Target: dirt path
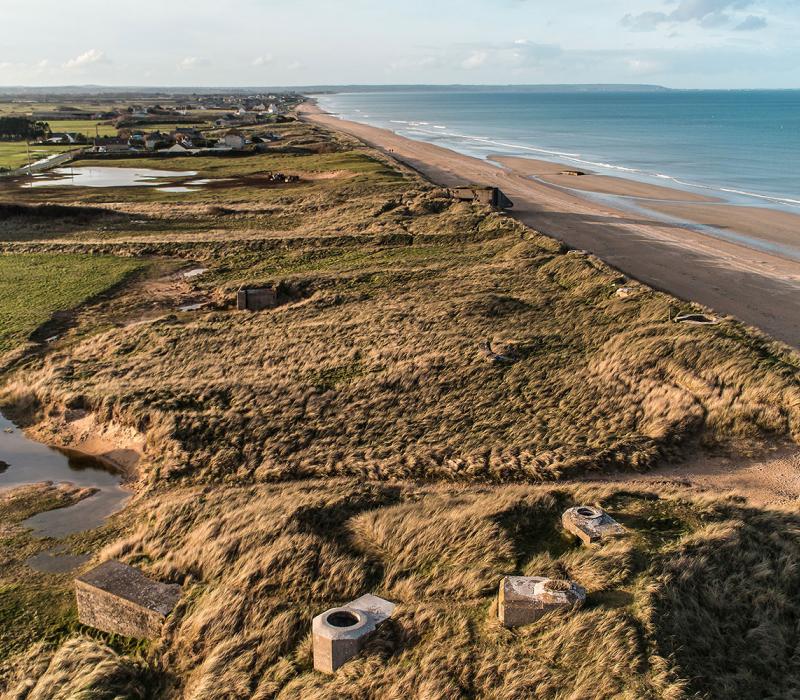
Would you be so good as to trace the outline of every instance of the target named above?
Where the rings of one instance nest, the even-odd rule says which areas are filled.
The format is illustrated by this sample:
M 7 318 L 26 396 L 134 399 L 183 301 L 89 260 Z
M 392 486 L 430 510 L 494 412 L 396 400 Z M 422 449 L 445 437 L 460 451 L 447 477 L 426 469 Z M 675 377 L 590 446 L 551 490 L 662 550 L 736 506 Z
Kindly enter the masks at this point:
M 643 485 L 667 482 L 692 485 L 700 489 L 721 493 L 731 492 L 744 496 L 754 505 L 767 506 L 776 506 L 796 503 L 800 497 L 800 446 L 786 445 L 769 454 L 749 459 L 699 455 L 681 464 L 656 469 L 632 479 L 629 474 L 614 474 L 600 476 L 589 480 L 630 485 L 634 483 Z
M 472 182 L 501 187 L 515 202 L 514 216 L 534 228 L 577 248 L 588 250 L 625 273 L 651 286 L 685 299 L 697 301 L 723 314 L 730 314 L 795 347 L 800 349 L 800 263 L 697 232 L 678 224 L 663 223 L 643 216 L 634 216 L 591 201 L 555 185 L 538 181 L 487 162 L 429 144 L 407 139 L 389 131 L 338 119 L 307 104 L 302 107 L 304 118 L 351 135 L 418 170 L 434 182 L 447 186 Z M 764 210 L 765 221 L 770 211 Z

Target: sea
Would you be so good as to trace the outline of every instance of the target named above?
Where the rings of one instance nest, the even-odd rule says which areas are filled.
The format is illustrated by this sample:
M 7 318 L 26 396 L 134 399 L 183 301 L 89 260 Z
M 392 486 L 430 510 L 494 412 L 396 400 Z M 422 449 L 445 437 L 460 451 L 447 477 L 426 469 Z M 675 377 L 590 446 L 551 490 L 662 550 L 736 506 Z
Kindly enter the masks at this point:
M 742 205 L 759 206 L 800 213 L 800 90 L 559 90 L 487 87 L 483 88 L 386 88 L 315 95 L 321 108 L 343 118 L 385 128 L 407 137 L 436 144 L 471 156 L 512 155 L 555 161 L 576 168 L 692 191 Z

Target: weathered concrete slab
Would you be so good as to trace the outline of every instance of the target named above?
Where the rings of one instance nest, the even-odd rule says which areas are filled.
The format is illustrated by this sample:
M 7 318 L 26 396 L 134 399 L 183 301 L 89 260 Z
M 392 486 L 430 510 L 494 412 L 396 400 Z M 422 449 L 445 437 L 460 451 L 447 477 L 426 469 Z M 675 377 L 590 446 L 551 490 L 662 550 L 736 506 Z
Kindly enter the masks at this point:
M 76 595 L 80 623 L 108 632 L 136 638 L 155 639 L 160 635 L 164 620 L 178 602 L 182 588 L 176 584 L 166 584 L 151 580 L 135 568 L 114 560 L 109 560 L 75 579 Z
M 562 516 L 562 524 L 565 529 L 579 538 L 583 543 L 588 545 L 597 543 L 604 539 L 625 535 L 625 528 L 616 521 L 602 509 L 592 506 L 576 506 L 565 511 Z
M 516 627 L 533 623 L 549 611 L 560 609 L 569 609 L 576 608 L 583 604 L 586 598 L 585 589 L 573 582 L 540 577 L 507 576 L 501 580 L 498 595 L 498 616 L 502 624 L 508 627 Z
M 261 288 L 243 288 L 237 291 L 237 310 L 260 311 L 269 308 L 274 308 L 277 304 L 277 293 L 275 289 L 267 287 Z
M 326 673 L 334 673 L 339 667 L 358 654 L 372 633 L 393 614 L 396 607 L 394 603 L 370 594 L 366 594 L 342 607 L 330 609 L 315 617 L 312 623 L 314 666 L 316 670 Z
M 513 207 L 513 203 L 499 188 L 493 187 L 469 186 L 464 186 L 451 189 L 450 193 L 452 197 L 460 201 L 477 202 L 499 209 L 507 209 Z

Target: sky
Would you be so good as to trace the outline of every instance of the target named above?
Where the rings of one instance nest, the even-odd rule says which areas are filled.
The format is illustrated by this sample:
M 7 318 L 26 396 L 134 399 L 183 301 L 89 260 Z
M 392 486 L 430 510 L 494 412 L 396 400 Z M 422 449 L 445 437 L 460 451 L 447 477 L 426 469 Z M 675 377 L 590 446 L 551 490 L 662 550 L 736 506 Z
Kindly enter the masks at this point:
M 0 86 L 110 85 L 116 86 L 281 86 L 364 84 L 498 84 L 647 83 L 679 88 L 800 88 L 800 0 L 201 0 L 184 1 L 138 0 L 132 5 L 104 0 L 0 0 Z

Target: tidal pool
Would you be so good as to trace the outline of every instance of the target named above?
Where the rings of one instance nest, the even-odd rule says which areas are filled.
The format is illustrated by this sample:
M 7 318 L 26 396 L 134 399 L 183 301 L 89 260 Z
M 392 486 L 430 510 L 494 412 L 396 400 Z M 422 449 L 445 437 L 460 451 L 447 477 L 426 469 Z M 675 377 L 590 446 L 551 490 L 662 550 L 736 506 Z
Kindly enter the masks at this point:
M 100 461 L 89 457 L 70 454 L 51 448 L 28 438 L 14 424 L 0 413 L 0 461 L 7 467 L 0 470 L 0 491 L 27 484 L 49 481 L 57 483 L 68 482 L 81 487 L 92 487 L 98 489 L 97 493 L 73 505 L 36 514 L 21 523 L 41 536 L 59 538 L 73 533 L 91 529 L 102 525 L 106 518 L 121 508 L 131 495 L 122 485 L 122 475 Z
M 172 171 L 141 168 L 134 168 L 93 166 L 57 168 L 35 176 L 31 180 L 24 183 L 23 187 L 42 187 L 67 186 L 105 188 L 110 187 L 161 187 L 172 181 L 197 175 L 197 171 Z

